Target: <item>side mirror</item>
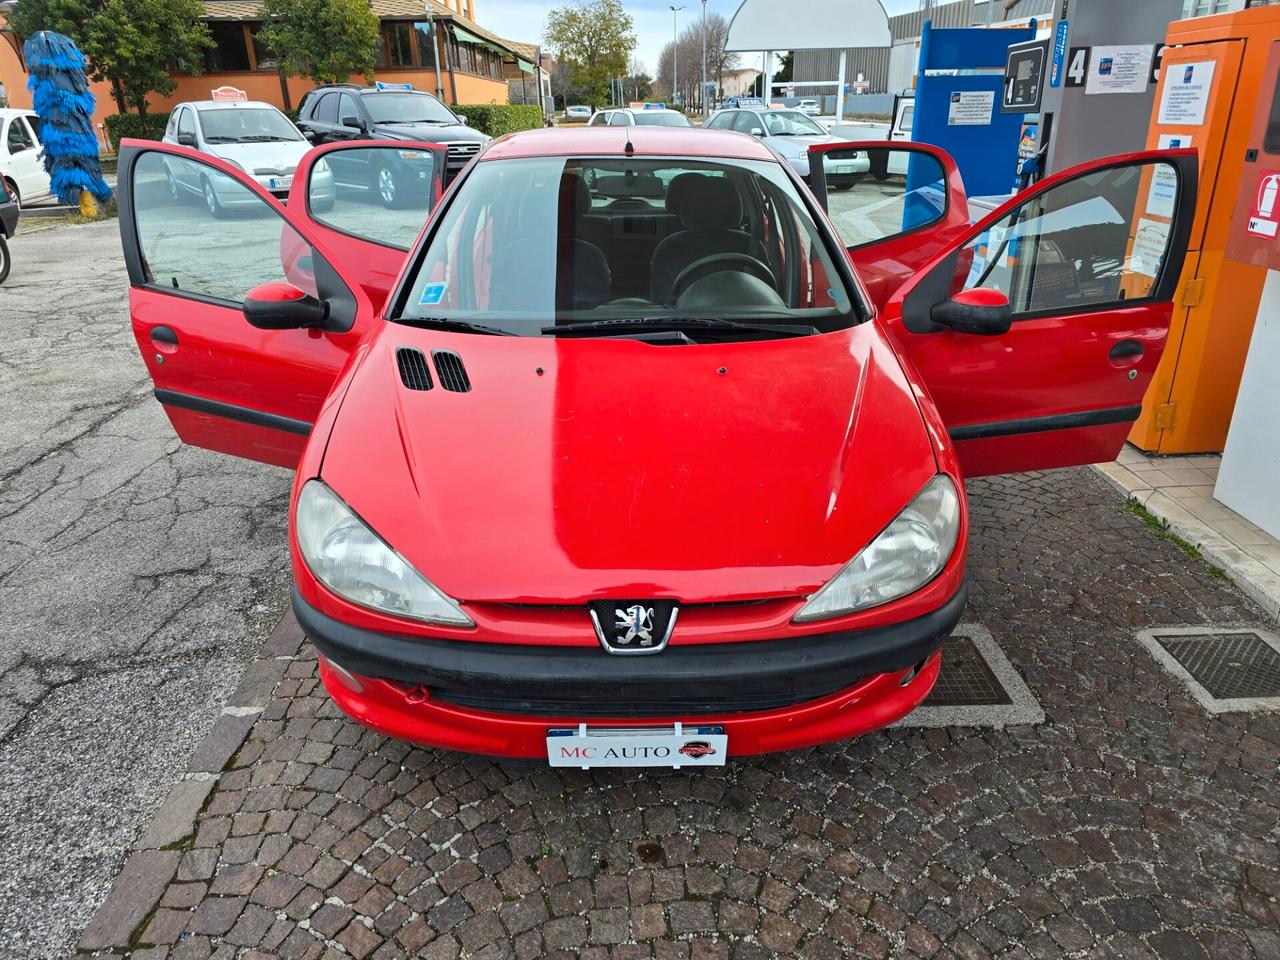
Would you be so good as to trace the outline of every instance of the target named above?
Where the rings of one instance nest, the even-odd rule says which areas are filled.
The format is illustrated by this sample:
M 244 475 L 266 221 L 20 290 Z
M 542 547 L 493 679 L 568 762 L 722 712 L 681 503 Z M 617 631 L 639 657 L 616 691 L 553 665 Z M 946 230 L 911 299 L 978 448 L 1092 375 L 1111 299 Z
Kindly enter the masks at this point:
M 314 142 L 316 138 L 315 130 L 307 129 L 302 129 L 300 132 L 304 138 L 309 142 Z
M 246 295 L 242 310 L 249 324 L 260 329 L 273 330 L 322 327 L 328 318 L 330 305 L 286 282 L 268 282 L 254 288 Z
M 467 119 L 466 115 L 462 114 L 455 114 L 459 123 L 463 125 L 467 125 Z
M 341 120 L 341 125 L 345 127 L 357 129 L 363 131 L 363 126 L 358 117 L 352 116 L 344 116 Z
M 177 144 L 194 148 L 197 144 L 195 136 L 190 133 L 178 133 L 176 136 Z
M 1011 305 L 1007 297 L 1002 291 L 978 287 L 958 293 L 949 300 L 934 305 L 929 318 L 934 323 L 957 332 L 991 336 L 1004 334 L 1010 329 L 1012 317 Z
M 753 127 L 750 132 L 752 136 L 760 137 L 764 137 L 764 129 L 757 127 Z

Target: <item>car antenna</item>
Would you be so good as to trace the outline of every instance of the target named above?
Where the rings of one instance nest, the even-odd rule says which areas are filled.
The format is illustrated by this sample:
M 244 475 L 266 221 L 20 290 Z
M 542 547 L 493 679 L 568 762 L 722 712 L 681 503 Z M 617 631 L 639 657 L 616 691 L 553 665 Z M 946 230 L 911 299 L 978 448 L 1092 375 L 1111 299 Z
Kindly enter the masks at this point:
M 635 149 L 629 135 L 624 147 L 624 152 L 626 156 L 630 157 L 634 155 Z

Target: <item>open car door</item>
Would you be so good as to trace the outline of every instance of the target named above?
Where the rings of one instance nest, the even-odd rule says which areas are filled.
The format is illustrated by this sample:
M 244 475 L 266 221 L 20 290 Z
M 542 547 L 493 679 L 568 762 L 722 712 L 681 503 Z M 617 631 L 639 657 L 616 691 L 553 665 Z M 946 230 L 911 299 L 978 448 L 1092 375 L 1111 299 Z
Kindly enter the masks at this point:
M 962 178 L 951 156 L 933 145 L 905 142 L 869 141 L 815 145 L 809 148 L 810 187 L 843 242 L 867 292 L 877 309 L 882 309 L 891 295 L 969 229 L 969 213 Z
M 447 147 L 424 142 L 340 141 L 310 150 L 299 165 L 289 196 L 289 210 L 302 213 L 315 226 L 311 232 L 335 253 L 348 276 L 363 287 L 376 309 L 381 309 L 405 262 L 406 257 L 443 193 L 447 161 Z
M 159 399 L 180 438 L 186 443 L 282 466 L 295 466 L 320 410 L 340 374 L 375 322 L 375 310 L 361 284 L 351 279 L 300 208 L 286 208 L 234 166 L 189 148 L 148 141 L 124 140 L 119 158 L 118 189 L 122 246 L 130 280 L 130 312 L 134 335 Z
M 967 476 L 1045 469 L 1112 460 L 1118 455 L 1161 357 L 1195 210 L 1197 176 L 1194 150 L 1141 152 L 1096 160 L 1067 169 L 1018 194 L 975 225 L 890 297 L 878 320 L 925 385 L 955 444 Z

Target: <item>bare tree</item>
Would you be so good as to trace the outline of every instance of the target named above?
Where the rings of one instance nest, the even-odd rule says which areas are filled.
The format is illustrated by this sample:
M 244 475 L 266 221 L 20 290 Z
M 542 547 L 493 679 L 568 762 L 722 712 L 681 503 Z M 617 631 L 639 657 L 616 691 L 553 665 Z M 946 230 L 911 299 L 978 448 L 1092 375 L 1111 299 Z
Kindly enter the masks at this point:
M 655 88 L 663 91 L 675 100 L 678 92 L 680 101 L 688 106 L 702 104 L 702 49 L 703 31 L 701 17 L 697 17 L 688 24 L 675 43 L 665 43 L 659 58 Z M 719 14 L 709 14 L 706 23 L 706 42 L 708 79 L 715 79 L 718 86 L 722 84 L 724 71 L 737 67 L 739 61 L 738 54 L 725 51 L 729 22 Z M 679 91 L 671 91 L 670 84 L 673 57 L 679 81 Z

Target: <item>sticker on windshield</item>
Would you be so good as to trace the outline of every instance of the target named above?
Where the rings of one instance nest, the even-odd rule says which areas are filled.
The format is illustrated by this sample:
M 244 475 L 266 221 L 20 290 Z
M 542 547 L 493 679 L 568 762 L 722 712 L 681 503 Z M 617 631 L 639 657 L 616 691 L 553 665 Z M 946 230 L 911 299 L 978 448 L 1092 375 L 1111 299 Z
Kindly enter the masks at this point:
M 420 306 L 439 305 L 444 299 L 447 288 L 447 284 L 443 282 L 434 282 L 426 285 L 423 290 L 418 302 Z

